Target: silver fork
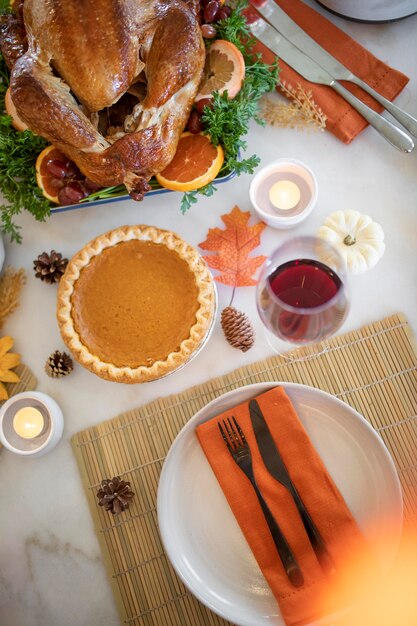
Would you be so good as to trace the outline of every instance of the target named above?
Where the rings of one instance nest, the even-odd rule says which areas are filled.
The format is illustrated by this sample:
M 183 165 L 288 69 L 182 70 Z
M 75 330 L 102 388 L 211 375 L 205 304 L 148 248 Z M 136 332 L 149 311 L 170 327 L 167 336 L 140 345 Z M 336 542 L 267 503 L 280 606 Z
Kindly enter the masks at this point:
M 245 474 L 253 486 L 284 568 L 289 579 L 293 586 L 298 587 L 302 586 L 304 582 L 303 574 L 287 541 L 281 529 L 273 516 L 260 491 L 255 478 L 253 468 L 251 452 L 243 431 L 233 416 L 217 423 L 222 437 L 231 455 L 238 466 Z

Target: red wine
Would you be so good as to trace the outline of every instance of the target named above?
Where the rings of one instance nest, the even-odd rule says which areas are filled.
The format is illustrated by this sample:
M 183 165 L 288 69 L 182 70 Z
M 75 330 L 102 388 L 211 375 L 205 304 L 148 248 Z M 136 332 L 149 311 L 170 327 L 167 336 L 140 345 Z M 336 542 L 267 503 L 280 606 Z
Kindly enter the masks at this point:
M 316 307 L 326 303 L 333 298 L 341 287 L 341 281 L 337 274 L 327 266 L 317 261 L 306 259 L 300 259 L 287 262 L 276 269 L 270 276 L 268 280 L 271 288 L 275 295 L 286 304 L 290 305 L 297 308 L 305 308 Z
M 296 343 L 303 343 L 320 340 L 334 333 L 341 325 L 347 313 L 348 303 L 341 279 L 331 268 L 320 262 L 309 259 L 297 259 L 285 263 L 272 271 L 267 280 L 258 303 L 260 313 L 271 330 L 282 339 Z

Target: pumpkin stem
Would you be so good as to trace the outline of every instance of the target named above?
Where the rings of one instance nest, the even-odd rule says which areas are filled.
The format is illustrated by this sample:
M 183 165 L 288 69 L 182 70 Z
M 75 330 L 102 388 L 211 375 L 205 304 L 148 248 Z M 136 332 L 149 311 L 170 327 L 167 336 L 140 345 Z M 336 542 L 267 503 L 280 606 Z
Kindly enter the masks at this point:
M 355 237 L 354 237 L 349 234 L 344 238 L 343 242 L 345 245 L 350 246 L 356 243 L 356 241 Z

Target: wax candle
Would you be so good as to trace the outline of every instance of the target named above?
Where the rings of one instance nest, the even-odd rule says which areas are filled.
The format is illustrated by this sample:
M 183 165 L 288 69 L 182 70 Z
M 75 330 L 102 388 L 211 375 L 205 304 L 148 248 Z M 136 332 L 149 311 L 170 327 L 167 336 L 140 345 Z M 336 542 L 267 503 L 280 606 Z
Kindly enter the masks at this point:
M 293 182 L 289 180 L 280 180 L 271 186 L 269 193 L 269 200 L 274 207 L 281 210 L 289 210 L 294 208 L 299 203 L 301 194 L 298 186 Z
M 44 419 L 42 413 L 35 407 L 28 406 L 22 408 L 17 411 L 13 419 L 13 428 L 17 435 L 25 439 L 32 439 L 40 435 L 44 427 Z

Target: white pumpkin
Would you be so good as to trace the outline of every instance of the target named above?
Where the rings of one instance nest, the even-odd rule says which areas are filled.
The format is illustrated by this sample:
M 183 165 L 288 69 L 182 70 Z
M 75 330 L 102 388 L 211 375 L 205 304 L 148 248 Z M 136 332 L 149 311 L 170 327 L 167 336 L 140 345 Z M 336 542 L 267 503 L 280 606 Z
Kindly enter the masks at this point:
M 339 210 L 328 216 L 316 235 L 334 246 L 344 259 L 347 271 L 352 274 L 360 274 L 374 267 L 385 251 L 384 234 L 381 226 L 372 220 L 370 216 L 362 214 L 355 210 L 343 211 Z

